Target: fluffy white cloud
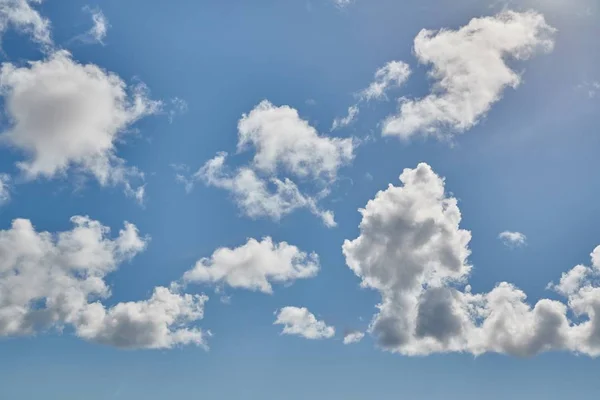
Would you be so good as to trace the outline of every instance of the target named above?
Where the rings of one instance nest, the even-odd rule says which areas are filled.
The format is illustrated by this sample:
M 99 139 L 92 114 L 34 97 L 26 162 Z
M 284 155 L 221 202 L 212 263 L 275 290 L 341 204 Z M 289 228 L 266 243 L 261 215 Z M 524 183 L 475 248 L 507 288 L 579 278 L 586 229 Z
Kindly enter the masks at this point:
M 365 335 L 363 332 L 357 331 L 347 333 L 344 337 L 343 342 L 346 345 L 357 343 L 359 342 L 363 339 Z
M 11 196 L 10 195 L 10 184 L 11 180 L 9 175 L 7 174 L 0 174 L 0 205 L 1 205 L 9 201 Z
M 11 126 L 0 135 L 0 140 L 26 153 L 27 159 L 18 165 L 27 178 L 47 177 L 52 178 L 72 168 L 91 174 L 103 185 L 112 184 L 123 184 L 132 191 L 128 180 L 134 177 L 140 178 L 141 174 L 135 169 L 127 167 L 124 161 L 115 155 L 115 144 L 132 124 L 142 117 L 157 112 L 161 103 L 148 100 L 146 87 L 139 85 L 128 89 L 126 85 L 117 75 L 105 71 L 93 64 L 84 65 L 74 62 L 67 51 L 58 51 L 49 56 L 47 60 L 31 62 L 29 66 L 20 67 L 4 62 L 0 74 L 0 89 L 5 101 L 5 107 Z
M 376 71 L 375 75 L 375 79 L 369 86 L 369 87 L 361 92 L 361 98 L 367 100 L 386 98 L 386 93 L 390 88 L 403 86 L 402 85 L 407 81 L 411 73 L 410 65 L 400 61 L 391 61 Z
M 526 236 L 522 233 L 518 232 L 504 231 L 499 234 L 498 237 L 506 246 L 511 247 L 520 247 L 525 245 L 527 240 Z
M 358 105 L 355 105 L 348 108 L 348 113 L 346 117 L 334 119 L 331 130 L 335 130 L 340 128 L 345 127 L 353 123 L 356 119 L 359 113 L 359 109 Z
M 45 18 L 41 17 L 39 13 L 30 5 L 40 4 L 44 0 L 0 0 L 0 35 L 10 28 L 16 29 L 18 31 L 27 33 L 36 41 L 45 45 L 52 45 L 50 30 L 50 22 Z
M 110 26 L 109 22 L 104 14 L 101 9 L 97 8 L 84 7 L 84 11 L 89 12 L 92 18 L 93 25 L 88 32 L 80 38 L 85 41 L 95 42 L 103 44 L 103 41 L 107 35 L 107 32 Z
M 369 329 L 384 349 L 408 355 L 423 355 L 438 352 L 469 352 L 475 354 L 493 352 L 522 356 L 530 356 L 546 351 L 566 350 L 596 356 L 600 354 L 600 289 L 596 285 L 600 276 L 600 246 L 592 254 L 592 267 L 578 266 L 563 275 L 559 284 L 548 286 L 569 299 L 567 304 L 554 300 L 542 299 L 532 306 L 528 304 L 526 294 L 510 283 L 502 282 L 488 293 L 474 294 L 466 283 L 471 267 L 468 263 L 470 232 L 460 229 L 461 216 L 456 200 L 445 193 L 444 181 L 427 164 L 420 164 L 417 168 L 404 170 L 400 178 L 404 185 L 383 190 L 361 210 L 363 216 L 358 239 L 344 242 L 343 251 L 348 265 L 362 281 L 362 285 L 379 291 L 383 299 Z M 567 316 L 569 309 L 577 317 L 572 322 Z
M 226 284 L 233 288 L 242 288 L 270 294 L 273 290 L 272 283 L 287 284 L 299 279 L 313 278 L 319 272 L 319 259 L 315 253 L 308 254 L 285 242 L 273 243 L 272 238 L 268 237 L 259 242 L 254 239 L 249 239 L 247 243 L 234 249 L 224 248 L 217 249 L 210 258 L 204 258 L 198 261 L 194 268 L 184 274 L 183 280 L 187 283 L 205 283 Z
M 110 297 L 110 290 L 104 278 L 116 270 L 120 264 L 129 260 L 146 248 L 148 238 L 140 236 L 135 225 L 127 223 L 115 239 L 111 239 L 109 228 L 87 217 L 77 216 L 71 219 L 74 226 L 72 230 L 54 234 L 47 232 L 37 232 L 30 221 L 25 219 L 14 220 L 10 229 L 0 231 L 0 336 L 30 335 L 51 329 L 61 330 L 66 325 L 72 326 L 78 336 L 105 344 L 129 348 L 167 348 L 179 344 L 202 343 L 202 331 L 187 328 L 185 324 L 202 318 L 202 307 L 207 298 L 200 296 L 179 295 L 164 288 L 156 288 L 151 300 L 134 303 L 120 303 L 107 309 L 100 301 Z
M 333 212 L 327 210 L 323 211 L 317 205 L 317 200 L 302 194 L 296 184 L 288 178 L 281 180 L 275 177 L 268 178 L 268 180 L 259 177 L 252 168 L 243 167 L 232 173 L 228 172 L 225 166 L 226 153 L 221 153 L 209 161 L 194 175 L 195 179 L 200 179 L 210 185 L 230 191 L 238 205 L 246 215 L 252 218 L 267 217 L 278 220 L 299 208 L 307 208 L 314 214 L 320 217 L 325 225 L 329 227 L 336 226 Z M 182 176 L 177 179 L 186 181 L 186 190 L 191 189 L 191 182 L 187 182 Z
M 336 179 L 339 168 L 351 162 L 354 157 L 355 142 L 351 139 L 330 138 L 319 135 L 316 129 L 300 118 L 296 110 L 288 106 L 277 107 L 264 100 L 249 113 L 243 115 L 238 124 L 239 138 L 237 148 L 239 153 L 253 148 L 255 153 L 251 163 L 231 171 L 225 165 L 227 153 L 221 153 L 207 162 L 189 179 L 179 173 L 176 178 L 185 185 L 187 191 L 191 190 L 196 180 L 202 180 L 207 184 L 224 189 L 232 193 L 237 204 L 245 214 L 253 218 L 260 217 L 269 217 L 277 220 L 297 209 L 306 208 L 321 218 L 326 226 L 331 227 L 336 225 L 333 213 L 318 206 L 318 201 L 329 194 L 328 186 Z M 300 180 L 304 187 L 302 191 L 293 179 Z M 312 190 L 312 194 L 306 193 Z
M 522 13 L 510 11 L 505 11 L 495 16 L 472 19 L 467 25 L 457 30 L 443 29 L 439 31 L 423 30 L 416 36 L 414 43 L 414 52 L 420 63 L 431 65 L 430 76 L 436 81 L 433 92 L 422 99 L 401 99 L 399 114 L 388 118 L 384 123 L 383 134 L 408 138 L 416 133 L 431 134 L 440 134 L 441 129 L 458 132 L 464 131 L 475 125 L 501 97 L 504 90 L 508 87 L 516 88 L 521 82 L 521 77 L 506 64 L 506 59 L 527 60 L 539 51 L 550 52 L 554 44 L 552 36 L 555 30 L 545 22 L 543 15 L 532 11 Z
M 284 326 L 282 333 L 284 334 L 301 336 L 307 339 L 327 339 L 333 337 L 335 334 L 335 330 L 333 327 L 329 326 L 323 321 L 319 321 L 307 308 L 289 307 L 283 307 L 277 314 L 275 324 Z
M 318 135 L 317 131 L 307 121 L 300 119 L 298 111 L 288 106 L 277 107 L 265 100 L 258 105 L 248 114 L 244 114 L 238 125 L 239 134 L 238 151 L 242 151 L 252 146 L 255 150 L 253 164 L 256 169 L 268 173 L 273 173 L 280 167 L 297 176 L 304 177 L 308 176 L 334 178 L 339 168 L 353 160 L 354 143 L 352 139 L 330 138 Z

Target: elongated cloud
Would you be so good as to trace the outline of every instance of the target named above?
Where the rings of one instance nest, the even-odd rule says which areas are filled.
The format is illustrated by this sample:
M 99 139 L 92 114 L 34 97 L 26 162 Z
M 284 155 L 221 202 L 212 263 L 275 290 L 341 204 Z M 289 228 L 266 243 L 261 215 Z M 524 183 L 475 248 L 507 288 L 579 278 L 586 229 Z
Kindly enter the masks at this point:
M 269 237 L 259 242 L 254 239 L 249 239 L 245 245 L 233 249 L 223 248 L 217 249 L 210 258 L 205 258 L 198 261 L 193 269 L 185 273 L 183 278 L 186 283 L 199 283 L 226 284 L 233 288 L 240 288 L 257 291 L 269 294 L 273 292 L 272 283 L 287 284 L 299 279 L 305 279 L 315 277 L 319 270 L 319 260 L 316 254 L 308 254 L 301 251 L 295 246 L 290 245 L 286 242 L 276 243 Z
M 506 246 L 511 247 L 520 247 L 526 245 L 527 237 L 522 233 L 518 232 L 504 231 L 499 234 L 498 237 Z
M 0 141 L 21 150 L 27 158 L 18 165 L 28 179 L 41 177 L 52 178 L 74 169 L 94 176 L 101 185 L 123 184 L 129 192 L 136 193 L 130 184 L 130 179 L 141 178 L 141 174 L 134 168 L 127 167 L 124 161 L 116 156 L 116 143 L 133 123 L 143 117 L 156 112 L 161 104 L 148 99 L 145 86 L 128 87 L 117 75 L 105 71 L 93 64 L 83 65 L 73 61 L 70 54 L 64 50 L 51 54 L 47 60 L 32 62 L 29 66 L 19 67 L 9 63 L 4 63 L 0 72 L 0 92 L 4 98 L 6 110 L 10 124 L 9 128 L 0 134 Z
M 0 37 L 7 29 L 12 28 L 29 35 L 37 42 L 48 46 L 52 44 L 50 29 L 50 23 L 47 19 L 42 17 L 32 6 L 41 4 L 43 0 L 0 0 Z
M 426 164 L 420 164 L 414 169 L 405 169 L 400 178 L 402 186 L 392 186 L 376 195 L 361 212 L 360 237 L 344 242 L 343 250 L 348 266 L 362 280 L 362 286 L 377 290 L 383 297 L 369 330 L 376 338 L 381 348 L 407 355 L 421 355 L 443 352 L 469 352 L 475 354 L 492 352 L 523 356 L 531 356 L 542 352 L 563 350 L 595 356 L 600 355 L 600 307 L 600 289 L 597 284 L 600 273 L 600 246 L 592 254 L 592 267 L 578 266 L 563 275 L 559 283 L 548 286 L 568 299 L 566 304 L 555 300 L 541 299 L 531 307 L 525 293 L 510 283 L 503 282 L 487 293 L 475 294 L 467 283 L 471 267 L 468 261 L 471 232 L 460 228 L 461 216 L 456 199 L 446 194 L 444 181 Z M 567 315 L 568 309 L 577 317 L 571 321 Z
M 511 11 L 506 11 L 492 17 L 474 18 L 467 25 L 455 30 L 442 29 L 438 31 L 422 30 L 414 39 L 414 52 L 420 63 L 431 66 L 430 76 L 435 80 L 434 88 L 430 94 L 420 99 L 401 99 L 399 114 L 388 117 L 383 128 L 383 134 L 408 138 L 418 133 L 425 135 L 445 135 L 462 132 L 474 126 L 502 96 L 505 89 L 509 87 L 516 88 L 521 82 L 521 77 L 507 65 L 507 60 L 527 60 L 537 53 L 551 51 L 554 44 L 553 38 L 554 28 L 548 25 L 542 15 L 533 11 L 520 13 Z
M 128 222 L 115 238 L 111 238 L 109 228 L 87 217 L 76 216 L 71 219 L 73 230 L 55 233 L 38 232 L 28 219 L 15 219 L 10 229 L 0 231 L 0 336 L 15 336 L 30 335 L 51 330 L 61 330 L 65 326 L 71 326 L 79 337 L 104 344 L 124 348 L 167 348 L 187 344 L 205 345 L 205 332 L 188 325 L 203 317 L 203 304 L 208 299 L 204 296 L 182 295 L 158 286 L 149 300 L 136 302 L 120 303 L 106 308 L 101 302 L 110 297 L 110 289 L 104 278 L 117 270 L 119 265 L 129 260 L 146 248 L 148 239 L 140 236 L 136 227 Z
M 307 308 L 289 307 L 283 307 L 277 314 L 276 320 L 274 324 L 284 326 L 282 333 L 288 335 L 294 335 L 303 337 L 307 339 L 315 340 L 322 339 L 329 339 L 335 335 L 335 329 L 324 322 L 317 319 L 314 314 L 310 313 Z

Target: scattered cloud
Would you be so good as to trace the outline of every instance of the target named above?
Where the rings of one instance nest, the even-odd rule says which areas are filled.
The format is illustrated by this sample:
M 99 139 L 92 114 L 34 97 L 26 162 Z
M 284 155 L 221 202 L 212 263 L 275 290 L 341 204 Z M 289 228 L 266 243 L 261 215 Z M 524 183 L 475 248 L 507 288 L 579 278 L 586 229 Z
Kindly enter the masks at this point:
M 85 42 L 94 43 L 104 44 L 104 39 L 106 38 L 108 29 L 110 28 L 110 24 L 101 9 L 97 8 L 92 8 L 87 6 L 82 9 L 91 15 L 92 19 L 93 25 L 86 33 L 77 38 Z
M 355 331 L 347 333 L 344 337 L 343 342 L 345 345 L 354 344 L 359 342 L 363 339 L 365 335 L 364 332 L 356 331 Z
M 502 96 L 503 91 L 508 87 L 516 88 L 521 82 L 521 77 L 506 64 L 507 59 L 526 60 L 538 52 L 550 52 L 554 44 L 553 35 L 556 30 L 547 24 L 543 15 L 533 11 L 525 12 L 504 11 L 496 16 L 472 19 L 468 24 L 457 30 L 442 29 L 438 31 L 422 30 L 416 37 L 414 43 L 414 52 L 420 63 L 431 66 L 430 76 L 436 81 L 434 88 L 430 94 L 420 99 L 401 99 L 399 113 L 388 118 L 384 123 L 383 134 L 408 138 L 418 133 L 426 135 L 444 135 L 454 132 L 462 132 L 474 126 Z
M 120 303 L 108 308 L 100 302 L 110 297 L 110 289 L 105 280 L 106 276 L 116 271 L 119 265 L 131 259 L 146 248 L 149 238 L 140 236 L 136 226 L 127 222 L 116 238 L 110 238 L 110 229 L 99 222 L 83 216 L 71 217 L 73 230 L 58 233 L 38 232 L 28 219 L 15 219 L 10 229 L 0 231 L 0 336 L 14 336 L 31 335 L 53 329 L 60 331 L 67 325 L 72 326 L 77 336 L 92 341 L 123 348 L 168 348 L 182 344 L 203 344 L 204 334 L 199 330 L 188 328 L 186 324 L 202 318 L 202 308 L 207 297 L 176 294 L 165 288 L 156 288 L 152 297 L 148 301 Z
M 340 8 L 344 8 L 348 6 L 353 3 L 354 0 L 332 0 L 337 7 Z
M 278 311 L 274 325 L 284 325 L 282 334 L 301 336 L 307 339 L 315 340 L 332 338 L 335 334 L 335 330 L 333 327 L 329 326 L 323 321 L 319 321 L 307 308 L 289 307 L 285 307 Z
M 129 88 L 117 75 L 107 72 L 93 64 L 82 65 L 73 60 L 67 51 L 56 51 L 45 60 L 32 62 L 28 66 L 18 67 L 10 63 L 3 63 L 0 75 L 0 91 L 4 98 L 10 127 L 0 134 L 0 141 L 21 150 L 28 158 L 17 164 L 27 179 L 50 178 L 65 174 L 70 168 L 91 175 L 103 186 L 121 184 L 135 193 L 140 192 L 131 188 L 131 180 L 140 180 L 144 177 L 137 169 L 126 166 L 125 161 L 116 156 L 115 145 L 131 125 L 141 118 L 157 112 L 162 103 L 148 99 L 148 89 L 142 84 Z
M 400 87 L 407 81 L 411 74 L 411 70 L 409 65 L 400 61 L 391 61 L 376 71 L 375 76 L 375 80 L 364 90 L 360 94 L 361 98 L 368 101 L 370 100 L 387 98 L 386 92 L 391 88 Z
M 345 127 L 353 123 L 356 119 L 359 113 L 359 106 L 355 105 L 348 108 L 348 113 L 346 117 L 342 118 L 338 118 L 334 119 L 331 130 L 335 130 L 339 128 Z
M 591 82 L 586 82 L 582 84 L 577 87 L 579 89 L 584 90 L 588 97 L 588 98 L 592 99 L 596 98 L 596 97 L 600 91 L 600 82 L 598 81 L 595 81 Z
M 230 191 L 241 210 L 250 218 L 267 217 L 277 220 L 297 209 L 306 208 L 322 219 L 326 226 L 331 227 L 336 225 L 333 213 L 318 206 L 318 202 L 329 193 L 328 187 L 337 177 L 338 170 L 353 161 L 356 144 L 353 139 L 330 138 L 319 134 L 307 121 L 300 119 L 298 111 L 288 106 L 277 107 L 267 101 L 263 101 L 248 114 L 244 114 L 238 124 L 239 139 L 237 149 L 239 154 L 252 149 L 255 153 L 250 163 L 235 170 L 230 170 L 225 164 L 227 153 L 219 153 L 196 172 L 192 178 L 186 178 L 182 173 L 177 177 L 178 181 L 183 182 L 188 190 L 193 186 L 193 181 L 202 180 L 207 184 Z M 300 190 L 293 178 L 303 183 L 304 187 L 316 189 L 316 193 L 310 194 Z
M 270 294 L 273 292 L 272 283 L 288 284 L 298 279 L 305 279 L 315 277 L 319 270 L 319 257 L 314 253 L 308 254 L 285 242 L 275 243 L 269 236 L 259 242 L 255 239 L 249 239 L 245 245 L 233 249 L 225 248 L 217 249 L 210 258 L 204 258 L 198 261 L 193 269 L 185 273 L 183 279 L 185 283 L 200 283 L 225 284 L 233 288 L 241 288 Z
M 6 203 L 10 200 L 11 195 L 10 190 L 11 179 L 9 175 L 7 174 L 0 173 L 0 205 L 2 205 Z
M 189 107 L 187 102 L 180 98 L 176 97 L 170 100 L 170 109 L 168 112 L 169 122 L 172 123 L 175 118 L 180 115 L 187 113 Z
M 521 247 L 526 245 L 527 238 L 523 233 L 517 232 L 504 231 L 499 234 L 498 237 L 506 246 L 511 247 Z
M 30 5 L 37 5 L 41 4 L 43 0 L 0 0 L 0 36 L 10 28 L 30 35 L 32 39 L 41 44 L 50 47 L 52 43 L 49 20 L 40 16 L 40 14 Z

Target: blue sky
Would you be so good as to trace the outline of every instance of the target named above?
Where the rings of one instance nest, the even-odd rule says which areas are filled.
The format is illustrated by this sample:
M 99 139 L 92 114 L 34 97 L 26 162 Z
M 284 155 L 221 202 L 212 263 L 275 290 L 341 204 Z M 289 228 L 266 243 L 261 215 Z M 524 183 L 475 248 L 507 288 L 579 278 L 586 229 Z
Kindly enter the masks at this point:
M 2 118 L 0 141 L 0 399 L 156 399 L 186 397 L 229 399 L 361 399 L 374 398 L 440 399 L 449 397 L 505 399 L 597 397 L 600 313 L 600 229 L 594 217 L 599 213 L 597 112 L 600 102 L 599 4 L 591 0 L 455 1 L 451 8 L 443 1 L 356 0 L 340 5 L 331 0 L 270 1 L 57 1 L 0 0 Z

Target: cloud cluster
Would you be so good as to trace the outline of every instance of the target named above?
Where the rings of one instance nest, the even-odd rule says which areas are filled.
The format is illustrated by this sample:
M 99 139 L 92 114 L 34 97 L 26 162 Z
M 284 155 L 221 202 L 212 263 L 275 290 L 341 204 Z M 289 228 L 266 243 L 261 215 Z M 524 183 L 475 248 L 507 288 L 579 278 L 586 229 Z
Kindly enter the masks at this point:
M 264 100 L 248 114 L 244 114 L 238 124 L 239 139 L 237 147 L 238 153 L 254 149 L 254 156 L 250 164 L 231 171 L 225 165 L 227 153 L 220 153 L 214 158 L 208 161 L 194 176 L 194 180 L 202 180 L 207 184 L 227 190 L 231 192 L 237 204 L 246 215 L 254 218 L 266 216 L 277 220 L 299 208 L 306 208 L 321 218 L 327 227 L 336 226 L 332 211 L 322 210 L 316 203 L 329 192 L 325 189 L 311 195 L 302 192 L 293 178 L 313 187 L 326 186 L 336 179 L 339 169 L 353 160 L 356 143 L 351 139 L 331 138 L 319 135 L 315 128 L 301 118 L 296 110 L 287 106 L 278 107 Z M 187 182 L 186 187 L 190 187 L 191 182 Z
M 43 0 L 0 0 L 0 36 L 10 28 L 30 35 L 32 39 L 41 44 L 47 46 L 52 45 L 50 29 L 50 23 L 47 19 L 42 17 L 31 5 L 41 4 Z
M 402 186 L 392 186 L 376 195 L 361 212 L 360 237 L 344 243 L 343 250 L 348 266 L 362 281 L 362 286 L 378 290 L 383 298 L 369 329 L 382 348 L 407 355 L 422 355 L 440 352 L 469 352 L 475 354 L 493 352 L 522 356 L 530 356 L 546 351 L 566 350 L 595 356 L 600 354 L 600 314 L 600 288 L 594 286 L 600 276 L 600 247 L 592 253 L 592 267 L 578 266 L 563 276 L 559 284 L 549 286 L 568 298 L 567 304 L 548 299 L 541 299 L 533 307 L 528 304 L 526 294 L 510 283 L 502 282 L 488 293 L 474 294 L 467 282 L 471 267 L 468 263 L 470 232 L 460 228 L 461 215 L 456 199 L 446 194 L 444 182 L 427 164 L 420 164 L 414 169 L 405 169 L 400 178 Z M 566 314 L 570 309 L 577 319 L 571 321 Z
M 0 141 L 22 151 L 28 157 L 18 165 L 27 179 L 34 179 L 40 177 L 52 178 L 65 173 L 71 168 L 94 176 L 101 185 L 123 184 L 128 192 L 139 193 L 139 189 L 133 189 L 129 181 L 133 178 L 143 178 L 140 172 L 125 165 L 125 161 L 116 156 L 115 145 L 131 125 L 141 118 L 158 111 L 161 103 L 149 100 L 145 86 L 140 85 L 129 88 L 117 75 L 107 72 L 93 64 L 82 65 L 73 60 L 67 51 L 56 51 L 45 60 L 32 62 L 28 66 L 20 67 L 5 62 L 0 72 L 0 92 L 3 96 L 10 125 L 0 136 Z
M 136 227 L 127 222 L 116 238 L 110 238 L 109 228 L 87 217 L 76 216 L 71 218 L 73 229 L 55 234 L 37 231 L 28 219 L 15 219 L 10 229 L 0 231 L 0 336 L 30 335 L 49 330 L 61 330 L 66 326 L 71 326 L 79 337 L 104 344 L 125 348 L 168 348 L 182 344 L 204 344 L 204 332 L 186 325 L 203 318 L 203 304 L 208 299 L 204 296 L 179 295 L 166 288 L 156 288 L 151 298 L 147 301 L 120 303 L 108 308 L 100 302 L 110 297 L 110 290 L 105 280 L 106 276 L 116 271 L 119 265 L 129 260 L 146 248 L 148 238 L 140 236 Z
M 315 340 L 332 338 L 335 334 L 335 329 L 324 322 L 317 319 L 314 314 L 310 313 L 307 308 L 289 307 L 285 307 L 278 311 L 274 325 L 283 325 L 282 334 L 301 336 L 307 339 Z
M 546 23 L 544 16 L 536 12 L 523 12 L 505 11 L 495 16 L 472 19 L 467 25 L 455 30 L 443 29 L 439 31 L 423 30 L 414 39 L 414 52 L 419 62 L 431 66 L 430 76 L 435 82 L 432 93 L 420 99 L 401 99 L 399 113 L 388 118 L 384 123 L 383 134 L 408 138 L 418 133 L 429 135 L 446 135 L 452 132 L 462 132 L 474 126 L 501 97 L 504 90 L 508 87 L 516 88 L 521 82 L 520 76 L 507 65 L 507 60 L 527 60 L 538 52 L 548 52 L 552 50 L 554 29 Z
M 275 243 L 268 237 L 259 242 L 255 239 L 249 239 L 247 243 L 234 249 L 224 248 L 217 249 L 210 258 L 204 258 L 198 261 L 194 268 L 184 274 L 183 279 L 185 283 L 198 283 L 225 284 L 233 288 L 241 288 L 269 294 L 273 293 L 272 284 L 288 284 L 298 279 L 305 279 L 315 277 L 319 270 L 319 257 L 314 253 L 308 254 L 301 251 L 296 247 L 285 242 Z

